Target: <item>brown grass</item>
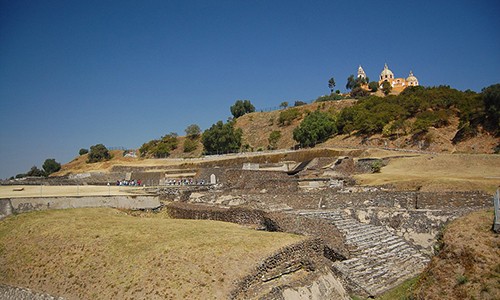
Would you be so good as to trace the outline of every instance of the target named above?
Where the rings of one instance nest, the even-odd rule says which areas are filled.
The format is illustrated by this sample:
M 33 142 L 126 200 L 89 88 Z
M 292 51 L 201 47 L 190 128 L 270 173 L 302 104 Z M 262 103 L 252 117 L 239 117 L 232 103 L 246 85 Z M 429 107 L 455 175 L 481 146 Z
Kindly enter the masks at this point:
M 422 191 L 465 190 L 481 190 L 489 192 L 494 192 L 500 183 L 500 155 L 475 154 L 420 154 L 415 156 L 404 157 L 391 159 L 387 166 L 383 167 L 380 173 L 370 174 L 364 174 L 355 176 L 356 180 L 361 184 L 368 185 L 377 185 L 390 184 L 400 189 L 421 189 Z
M 233 224 L 213 221 L 177 220 L 161 218 L 137 218 L 113 209 L 73 209 L 36 212 L 12 216 L 0 222 L 0 282 L 11 285 L 27 287 L 37 291 L 42 291 L 72 299 L 225 299 L 235 280 L 242 277 L 254 267 L 259 260 L 287 244 L 299 241 L 302 237 L 289 234 L 256 231 Z
M 450 224 L 445 230 L 443 238 L 444 248 L 431 262 L 426 271 L 422 274 L 415 293 L 419 299 L 485 299 L 500 299 L 500 237 L 491 231 L 493 216 L 493 211 L 479 211 L 457 220 Z

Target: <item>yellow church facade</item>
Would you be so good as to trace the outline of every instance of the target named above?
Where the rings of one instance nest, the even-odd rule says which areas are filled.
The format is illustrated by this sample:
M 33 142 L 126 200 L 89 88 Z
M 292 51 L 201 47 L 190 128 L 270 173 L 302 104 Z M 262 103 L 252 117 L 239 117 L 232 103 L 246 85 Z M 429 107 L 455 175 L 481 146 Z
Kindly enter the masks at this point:
M 419 82 L 411 70 L 407 78 L 396 78 L 393 73 L 388 67 L 386 63 L 383 69 L 380 74 L 378 82 L 380 88 L 382 88 L 383 81 L 387 81 L 391 84 L 393 93 L 397 94 L 404 90 L 406 87 L 413 86 L 419 86 Z M 366 79 L 367 77 L 365 72 L 361 66 L 358 67 L 357 77 L 360 78 Z M 369 91 L 368 84 L 366 84 L 361 87 Z
M 410 71 L 409 76 L 406 78 L 396 78 L 394 77 L 394 73 L 388 68 L 387 64 L 385 64 L 383 69 L 380 74 L 379 81 L 379 87 L 382 88 L 382 85 L 384 81 L 386 81 L 390 83 L 392 87 L 394 92 L 398 93 L 402 91 L 407 87 L 412 86 L 418 86 L 419 84 L 418 80 L 414 75 L 412 71 Z

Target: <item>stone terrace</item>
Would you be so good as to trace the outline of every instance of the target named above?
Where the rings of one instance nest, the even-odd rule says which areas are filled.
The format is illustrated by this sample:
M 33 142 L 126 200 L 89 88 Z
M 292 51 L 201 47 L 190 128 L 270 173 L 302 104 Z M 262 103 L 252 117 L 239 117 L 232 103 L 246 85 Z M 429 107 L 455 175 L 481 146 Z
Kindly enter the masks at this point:
M 351 257 L 346 260 L 333 262 L 333 269 L 343 277 L 348 283 L 353 292 L 360 295 L 375 296 L 380 294 L 410 278 L 422 272 L 430 260 L 402 238 L 387 231 L 384 227 L 361 223 L 336 211 L 301 211 L 298 215 L 303 215 L 322 218 L 331 221 L 344 235 L 346 245 L 350 251 Z

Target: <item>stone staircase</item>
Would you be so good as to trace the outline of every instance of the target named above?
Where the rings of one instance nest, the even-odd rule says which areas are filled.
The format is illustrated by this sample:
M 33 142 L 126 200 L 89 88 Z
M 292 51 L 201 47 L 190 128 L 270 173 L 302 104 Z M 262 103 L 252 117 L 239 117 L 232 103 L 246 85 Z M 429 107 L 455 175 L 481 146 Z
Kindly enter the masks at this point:
M 422 272 L 430 260 L 402 238 L 387 231 L 384 227 L 361 223 L 336 211 L 310 211 L 298 213 L 302 215 L 321 218 L 329 220 L 342 232 L 351 255 L 350 259 L 334 262 L 333 269 L 343 277 L 349 284 L 353 292 L 370 296 L 376 296 L 412 277 Z

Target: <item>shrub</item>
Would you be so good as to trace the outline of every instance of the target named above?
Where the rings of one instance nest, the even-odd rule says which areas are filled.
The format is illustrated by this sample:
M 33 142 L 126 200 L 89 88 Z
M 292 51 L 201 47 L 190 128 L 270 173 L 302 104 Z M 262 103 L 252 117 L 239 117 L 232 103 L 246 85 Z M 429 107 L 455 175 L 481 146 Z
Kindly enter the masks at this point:
M 334 101 L 341 100 L 345 98 L 343 97 L 337 93 L 331 93 L 333 94 L 318 97 L 315 101 L 316 102 Z
M 173 132 L 164 136 L 159 140 L 152 140 L 144 144 L 139 148 L 139 152 L 141 157 L 145 157 L 164 158 L 169 156 L 171 151 L 177 148 L 178 144 L 178 135 Z
M 373 173 L 380 173 L 381 169 L 384 165 L 382 161 L 381 160 L 377 160 L 373 162 L 372 161 L 371 166 L 370 164 Z
M 272 150 L 276 149 L 277 148 L 277 144 L 281 137 L 281 132 L 279 131 L 272 131 L 269 136 L 268 140 L 269 144 L 269 149 Z
M 302 145 L 302 146 L 311 147 L 317 144 L 326 140 L 337 132 L 337 128 L 334 120 L 332 116 L 326 113 L 319 111 L 315 111 L 306 116 L 302 122 L 298 127 L 294 129 L 293 134 L 293 139 Z
M 88 149 L 82 148 L 79 150 L 79 154 L 80 156 L 88 153 L 90 151 Z
M 299 100 L 297 101 L 295 101 L 294 105 L 295 107 L 300 106 L 306 105 L 308 103 Z
M 292 108 L 288 109 L 281 111 L 278 119 L 278 123 L 282 126 L 290 125 L 292 121 L 298 118 L 302 115 L 299 109 L 295 108 Z
M 196 150 L 198 146 L 198 144 L 197 140 L 189 139 L 191 138 L 187 138 L 184 140 L 184 144 L 183 146 L 184 150 L 182 150 L 186 153 L 192 152 Z

